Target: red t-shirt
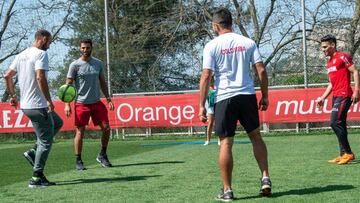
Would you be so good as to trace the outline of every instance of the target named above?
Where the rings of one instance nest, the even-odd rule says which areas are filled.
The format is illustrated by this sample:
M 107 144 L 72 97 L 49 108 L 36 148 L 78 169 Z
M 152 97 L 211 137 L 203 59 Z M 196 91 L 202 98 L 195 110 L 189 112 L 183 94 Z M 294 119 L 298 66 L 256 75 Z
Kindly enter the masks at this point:
M 327 71 L 329 78 L 330 81 L 332 85 L 333 96 L 342 96 L 346 97 L 349 96 L 351 97 L 353 92 L 352 91 L 350 81 L 351 83 L 350 75 L 350 71 L 347 69 L 354 64 L 353 63 L 352 59 L 347 53 L 341 52 L 335 52 L 332 57 L 331 57 L 327 63 Z

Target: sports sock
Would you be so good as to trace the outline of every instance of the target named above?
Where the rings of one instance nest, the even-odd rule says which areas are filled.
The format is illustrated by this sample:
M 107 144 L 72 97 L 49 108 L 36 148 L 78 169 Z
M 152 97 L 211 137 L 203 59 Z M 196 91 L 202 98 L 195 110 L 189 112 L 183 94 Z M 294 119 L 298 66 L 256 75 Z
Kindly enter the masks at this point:
M 106 155 L 107 147 L 102 147 L 100 153 L 100 155 Z
M 81 154 L 76 154 L 75 156 L 77 161 L 81 161 L 82 159 L 81 158 Z
M 43 172 L 39 171 L 34 171 L 33 173 L 33 177 L 40 177 L 44 176 Z

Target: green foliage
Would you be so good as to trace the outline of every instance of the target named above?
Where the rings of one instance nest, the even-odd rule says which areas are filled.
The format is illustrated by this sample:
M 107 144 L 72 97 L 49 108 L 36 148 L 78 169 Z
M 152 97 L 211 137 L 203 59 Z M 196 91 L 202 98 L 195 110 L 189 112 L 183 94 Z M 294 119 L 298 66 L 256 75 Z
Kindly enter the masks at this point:
M 110 68 L 111 76 L 110 80 L 113 93 L 170 90 L 191 89 L 197 87 L 199 72 L 194 70 L 200 70 L 196 67 L 193 67 L 192 54 L 191 50 L 195 49 L 193 46 L 199 41 L 203 40 L 206 32 L 203 31 L 201 22 L 194 26 L 192 21 L 188 21 L 189 15 L 195 15 L 183 9 L 182 1 L 175 0 L 163 1 L 158 0 L 152 1 L 140 1 L 127 0 L 123 1 L 113 1 L 108 5 L 109 15 Z M 106 56 L 103 1 L 97 0 L 97 1 L 75 0 L 76 5 L 70 23 L 70 27 L 74 30 L 76 37 L 68 40 L 67 43 L 71 48 L 67 58 L 66 66 L 68 66 L 69 62 L 79 57 L 78 49 L 79 45 L 79 39 L 84 38 L 90 38 L 94 41 L 93 56 L 99 58 L 105 62 Z M 67 70 L 62 68 L 59 78 L 65 78 Z M 59 80 L 53 82 L 57 85 Z

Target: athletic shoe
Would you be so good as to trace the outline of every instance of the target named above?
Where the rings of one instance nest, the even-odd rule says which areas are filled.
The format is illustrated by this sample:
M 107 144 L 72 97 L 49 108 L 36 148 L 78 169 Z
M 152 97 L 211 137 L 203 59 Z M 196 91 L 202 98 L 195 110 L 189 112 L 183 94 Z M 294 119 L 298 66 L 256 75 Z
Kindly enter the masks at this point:
M 271 184 L 272 186 L 270 178 L 263 178 L 261 181 L 261 187 L 259 193 L 259 194 L 263 196 L 267 196 L 271 195 Z
M 341 159 L 338 163 L 338 165 L 342 165 L 347 164 L 351 161 L 355 159 L 355 155 L 353 154 L 349 154 L 345 153 L 341 158 Z
M 204 146 L 209 145 L 211 143 L 209 141 L 205 141 Z
M 112 167 L 112 165 L 108 159 L 107 155 L 105 154 L 106 155 L 101 155 L 99 153 L 96 159 L 96 161 L 100 163 L 102 167 Z
M 234 198 L 233 191 L 230 189 L 225 192 L 224 192 L 223 188 L 221 188 L 220 192 L 216 198 L 216 200 L 222 201 L 225 202 L 230 202 L 230 201 L 234 200 Z
M 86 170 L 86 169 L 83 162 L 81 161 L 83 160 L 76 160 L 76 169 L 79 170 Z
M 339 156 L 333 159 L 328 161 L 328 163 L 338 163 L 342 158 L 343 157 Z
M 30 164 L 32 166 L 34 166 L 35 159 L 35 155 L 36 153 L 34 149 L 31 149 L 23 153 L 23 155 Z
M 52 186 L 56 185 L 56 183 L 48 181 L 46 177 L 44 176 L 40 177 L 33 177 L 30 179 L 28 187 L 31 188 L 38 188 Z

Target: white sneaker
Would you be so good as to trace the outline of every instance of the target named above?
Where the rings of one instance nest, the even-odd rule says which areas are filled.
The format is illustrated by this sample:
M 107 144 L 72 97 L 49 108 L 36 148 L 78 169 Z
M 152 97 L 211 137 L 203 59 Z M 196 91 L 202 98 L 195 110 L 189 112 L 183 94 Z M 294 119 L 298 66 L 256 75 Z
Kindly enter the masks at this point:
M 208 141 L 207 140 L 204 144 L 204 146 L 209 145 L 211 143 Z

